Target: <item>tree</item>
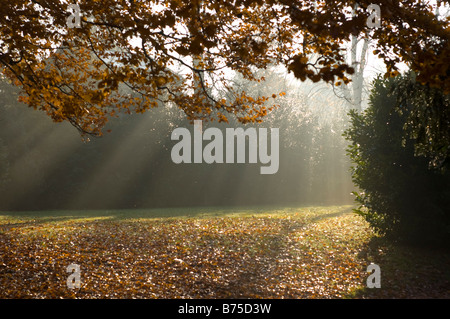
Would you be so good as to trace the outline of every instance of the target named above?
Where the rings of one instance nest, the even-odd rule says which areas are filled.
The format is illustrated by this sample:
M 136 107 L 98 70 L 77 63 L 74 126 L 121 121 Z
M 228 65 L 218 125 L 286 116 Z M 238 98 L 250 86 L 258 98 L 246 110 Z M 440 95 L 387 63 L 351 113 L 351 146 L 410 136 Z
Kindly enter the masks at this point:
M 22 100 L 32 107 L 42 109 L 56 121 L 69 121 L 83 133 L 100 134 L 108 118 L 123 110 L 141 112 L 157 105 L 158 101 L 173 103 L 180 107 L 191 120 L 196 118 L 226 121 L 230 114 L 243 123 L 260 122 L 271 109 L 264 104 L 274 96 L 248 96 L 246 92 L 234 93 L 233 99 L 225 99 L 221 92 L 232 90 L 226 70 L 238 72 L 248 81 L 261 81 L 254 74 L 255 69 L 264 68 L 273 63 L 285 65 L 298 79 L 305 80 L 348 83 L 354 68 L 346 63 L 340 44 L 351 36 L 367 36 L 373 38 L 377 46 L 375 53 L 386 62 L 387 75 L 396 75 L 398 62 L 406 62 L 417 74 L 417 81 L 450 91 L 448 55 L 450 56 L 448 20 L 436 19 L 432 7 L 422 1 L 372 0 L 361 0 L 354 10 L 355 1 L 272 0 L 196 1 L 186 0 L 162 0 L 153 2 L 134 0 L 108 1 L 79 0 L 80 25 L 73 27 L 74 15 L 66 1 L 28 0 L 12 0 L 3 4 L 0 20 L 0 61 L 3 73 L 22 89 Z M 367 26 L 368 6 L 373 3 L 379 5 L 382 13 L 381 28 L 372 29 Z M 121 91 L 120 87 L 128 87 L 138 94 L 135 98 Z
M 334 93 L 345 100 L 350 109 L 354 109 L 361 113 L 362 108 L 364 81 L 364 71 L 367 65 L 368 59 L 368 51 L 370 42 L 370 38 L 363 34 L 360 38 L 357 34 L 351 34 L 349 45 L 347 56 L 348 55 L 347 59 L 354 70 L 354 72 L 350 77 L 350 83 L 345 82 L 343 83 L 338 83 L 339 87 L 333 87 Z M 358 4 L 356 3 L 352 11 L 352 15 L 354 18 Z M 359 44 L 362 43 L 362 46 Z
M 448 169 L 450 157 L 450 94 L 443 94 L 442 90 L 418 83 L 414 72 L 411 72 L 407 75 L 397 80 L 393 85 L 392 92 L 396 98 L 395 109 L 401 113 L 406 113 L 407 119 L 404 124 L 404 128 L 406 133 L 403 138 L 404 142 L 409 138 L 415 141 L 414 147 L 415 155 L 424 157 L 428 159 L 430 168 L 435 169 Z
M 8 151 L 2 139 L 0 139 L 0 189 L 2 189 L 7 180 L 9 176 L 9 166 L 8 155 Z
M 351 111 L 352 125 L 345 135 L 351 142 L 348 152 L 353 163 L 352 175 L 354 183 L 361 189 L 356 193 L 356 200 L 362 205 L 357 211 L 380 233 L 396 240 L 418 243 L 449 244 L 450 240 L 450 174 L 448 160 L 441 169 L 429 168 L 427 157 L 416 155 L 416 140 L 408 135 L 415 129 L 408 125 L 417 112 L 415 102 L 435 99 L 438 93 L 428 87 L 418 85 L 409 75 L 386 80 L 378 79 L 374 84 L 368 109 L 360 115 L 355 111 Z M 418 93 L 409 97 L 409 104 L 402 97 L 409 92 L 405 82 L 418 89 Z M 404 135 L 405 128 L 408 134 Z M 397 107 L 399 101 L 403 102 Z M 421 109 L 426 107 L 421 105 Z
M 367 64 L 367 58 L 370 39 L 366 38 L 367 37 L 358 39 L 356 36 L 352 35 L 351 37 L 350 52 L 350 63 L 353 67 L 355 72 L 350 76 L 350 83 L 340 85 L 340 91 L 342 91 L 342 96 L 346 101 L 350 107 L 350 109 L 354 109 L 361 113 L 362 108 L 364 85 L 364 71 Z M 360 42 L 362 42 L 362 46 L 360 52 L 358 52 L 358 47 Z

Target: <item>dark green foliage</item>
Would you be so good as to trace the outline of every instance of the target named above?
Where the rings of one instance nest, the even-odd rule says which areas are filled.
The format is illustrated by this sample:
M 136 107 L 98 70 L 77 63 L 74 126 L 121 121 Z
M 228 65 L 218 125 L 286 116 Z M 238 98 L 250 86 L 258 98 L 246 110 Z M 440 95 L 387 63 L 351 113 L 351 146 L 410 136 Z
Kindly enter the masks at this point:
M 352 172 L 353 181 L 361 189 L 354 194 L 361 205 L 357 211 L 381 234 L 394 239 L 408 242 L 441 244 L 450 243 L 450 172 L 446 163 L 441 161 L 439 168 L 429 166 L 430 158 L 417 155 L 418 144 L 424 141 L 414 139 L 414 127 L 411 122 L 411 117 L 417 115 L 418 105 L 405 97 L 402 87 L 415 88 L 421 92 L 416 91 L 410 97 L 421 97 L 421 102 L 430 94 L 428 88 L 421 88 L 415 83 L 405 86 L 405 80 L 414 81 L 411 77 L 398 77 L 394 79 L 379 79 L 375 81 L 370 99 L 369 108 L 362 114 L 351 112 L 351 128 L 345 132 L 346 138 L 352 142 L 347 151 L 353 163 Z M 436 101 L 436 92 L 433 92 L 434 96 L 428 98 Z
M 4 185 L 8 180 L 9 176 L 9 170 L 8 151 L 2 139 L 0 139 L 0 191 Z
M 411 72 L 409 75 L 398 78 L 393 85 L 392 92 L 396 95 L 397 101 L 396 107 L 399 112 L 404 112 L 400 105 L 407 105 L 407 118 L 405 118 L 405 127 L 408 131 L 409 137 L 415 140 L 415 155 L 424 156 L 428 158 L 430 167 L 440 169 L 449 164 L 450 154 L 450 95 L 444 95 L 442 90 L 419 84 L 415 80 L 415 74 Z

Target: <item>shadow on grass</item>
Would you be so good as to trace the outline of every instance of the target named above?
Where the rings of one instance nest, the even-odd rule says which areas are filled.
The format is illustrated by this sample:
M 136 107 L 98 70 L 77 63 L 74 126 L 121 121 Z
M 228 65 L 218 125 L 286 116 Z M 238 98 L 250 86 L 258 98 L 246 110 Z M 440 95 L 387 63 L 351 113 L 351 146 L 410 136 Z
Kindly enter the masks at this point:
M 41 222 L 62 221 L 70 219 L 93 218 L 108 218 L 116 220 L 128 219 L 153 218 L 201 217 L 242 216 L 266 215 L 273 214 L 298 212 L 311 207 L 307 206 L 249 206 L 227 207 L 214 206 L 212 207 L 179 207 L 159 208 L 137 209 L 96 210 L 57 210 L 35 211 L 0 211 L 0 217 L 4 216 L 22 219 L 34 219 L 34 222 Z M 314 222 L 324 218 L 329 218 L 339 216 L 345 213 L 351 212 L 352 208 L 349 206 L 332 206 L 334 209 L 333 213 L 325 214 L 315 217 L 312 221 Z
M 103 217 L 108 216 L 120 218 L 124 217 L 137 218 L 145 217 L 152 218 L 174 217 L 191 216 L 198 216 L 213 211 L 216 216 L 224 213 L 228 213 L 232 211 L 245 211 L 250 210 L 257 212 L 258 208 L 250 207 L 248 209 L 240 207 L 238 208 L 234 207 L 173 207 L 171 208 L 160 208 L 138 209 L 125 209 L 103 210 L 55 210 L 33 211 L 0 211 L 0 215 L 3 215 L 15 217 L 27 217 L 48 218 L 53 217 L 57 218 L 78 217 Z
M 401 244 L 395 244 L 384 238 L 378 237 L 373 237 L 359 255 L 361 259 L 367 260 L 367 265 L 374 263 L 380 266 L 381 274 L 381 288 L 368 288 L 366 287 L 356 290 L 349 298 L 363 298 L 372 299 L 380 298 L 385 299 L 389 298 L 410 299 L 450 299 L 450 250 L 441 248 L 423 247 Z
M 311 219 L 311 222 L 317 222 L 326 219 L 338 217 L 343 216 L 341 215 L 352 213 L 354 207 L 350 206 L 336 212 L 325 214 L 320 215 L 315 217 Z
M 180 207 L 160 208 L 138 209 L 95 210 L 57 210 L 35 211 L 0 211 L 0 227 L 4 228 L 21 227 L 46 223 L 82 220 L 87 219 L 93 220 L 98 219 L 117 221 L 135 219 L 153 219 L 176 218 L 208 218 L 212 217 L 243 216 L 267 215 L 273 213 L 288 213 L 294 211 L 299 211 L 299 207 L 258 206 L 245 207 L 241 206 L 239 207 Z M 6 219 L 2 224 L 2 218 Z

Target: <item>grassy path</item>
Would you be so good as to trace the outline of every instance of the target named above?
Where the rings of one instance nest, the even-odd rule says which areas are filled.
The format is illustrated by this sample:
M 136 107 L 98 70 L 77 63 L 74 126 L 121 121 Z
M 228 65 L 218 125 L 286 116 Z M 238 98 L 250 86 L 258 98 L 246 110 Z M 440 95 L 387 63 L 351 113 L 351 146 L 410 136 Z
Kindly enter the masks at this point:
M 328 207 L 250 208 L 235 209 L 217 208 L 132 211 L 68 212 L 53 212 L 13 214 L 0 213 L 0 298 L 355 298 L 396 298 L 428 297 L 449 298 L 449 254 L 407 249 L 388 245 L 377 238 L 360 217 L 353 214 L 349 206 Z M 366 289 L 367 266 L 371 261 L 379 264 L 382 270 L 382 289 Z M 66 283 L 67 276 L 66 267 L 73 262 L 81 267 L 81 289 L 68 289 Z

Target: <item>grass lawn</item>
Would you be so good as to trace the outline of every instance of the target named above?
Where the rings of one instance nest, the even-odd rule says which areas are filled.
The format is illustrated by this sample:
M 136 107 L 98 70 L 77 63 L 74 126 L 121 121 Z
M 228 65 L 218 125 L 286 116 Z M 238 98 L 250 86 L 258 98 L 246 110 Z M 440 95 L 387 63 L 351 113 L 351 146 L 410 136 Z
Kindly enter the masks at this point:
M 450 252 L 398 246 L 387 243 L 375 235 L 361 217 L 352 213 L 351 206 L 320 207 L 176 208 L 169 209 L 97 211 L 0 212 L 0 298 L 450 298 Z M 367 267 L 372 261 L 381 267 L 381 288 L 366 289 Z M 73 263 L 80 266 L 81 288 L 69 289 L 66 282 L 69 275 L 65 268 Z

